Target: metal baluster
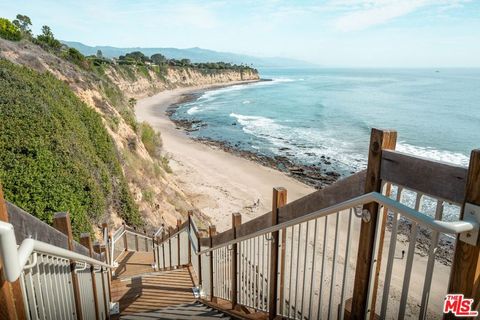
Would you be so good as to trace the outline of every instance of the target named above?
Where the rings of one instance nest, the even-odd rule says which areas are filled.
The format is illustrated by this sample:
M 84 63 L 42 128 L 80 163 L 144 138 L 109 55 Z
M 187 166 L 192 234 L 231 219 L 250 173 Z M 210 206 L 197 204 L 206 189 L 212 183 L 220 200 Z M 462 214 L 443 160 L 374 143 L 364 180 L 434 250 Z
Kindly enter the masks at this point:
M 254 248 L 255 253 L 254 257 L 255 273 L 255 283 L 254 281 L 255 288 L 254 293 L 255 291 L 255 297 L 256 307 L 257 311 L 259 308 L 259 302 L 260 297 L 259 294 L 259 272 L 260 274 L 259 265 L 259 254 L 258 256 L 259 250 L 259 237 L 256 237 L 254 242 L 256 242 L 256 251 Z
M 38 256 L 37 259 L 37 263 L 30 270 L 33 286 L 35 296 L 36 300 L 36 304 L 40 319 L 45 319 L 46 317 L 46 313 L 44 299 L 43 294 L 41 289 L 42 285 L 40 281 L 40 271 L 39 267 L 40 261 L 40 256 Z
M 35 291 L 33 283 L 32 274 L 32 269 L 30 269 L 25 272 L 24 271 L 25 277 L 26 291 L 29 304 L 30 314 L 32 319 L 39 320 L 37 307 L 38 306 L 38 302 L 36 298 L 35 297 Z M 31 262 L 31 256 L 28 260 L 30 264 Z
M 289 301 L 288 318 L 290 318 L 290 315 L 293 307 L 292 300 L 292 277 L 293 271 L 292 273 L 293 263 L 293 249 L 294 243 L 293 245 L 294 231 L 294 227 L 296 226 L 293 226 L 289 229 L 291 230 L 290 235 L 291 235 L 290 240 L 291 244 L 290 245 L 290 259 L 289 278 Z
M 408 295 L 410 280 L 413 263 L 414 254 L 416 241 L 418 230 L 418 224 L 414 221 L 412 221 L 412 228 L 410 234 L 408 253 L 407 256 L 405 273 L 404 277 L 402 293 L 400 302 L 398 319 L 404 319 L 406 306 Z M 417 193 L 416 199 L 415 210 L 419 211 L 423 198 L 423 194 Z
M 308 308 L 308 319 L 311 319 L 312 309 L 311 311 L 313 294 L 314 280 L 314 274 L 316 266 L 316 252 L 317 232 L 318 218 L 316 218 L 314 224 L 314 232 L 313 241 L 312 262 L 312 269 L 310 279 L 310 290 Z
M 326 256 L 327 242 L 328 220 L 328 216 L 325 216 L 324 221 L 324 227 L 323 244 L 322 261 L 320 277 L 319 298 L 317 316 L 318 319 L 323 318 L 321 317 L 322 311 L 322 303 L 323 283 L 323 279 L 324 273 L 326 266 Z
M 430 295 L 431 283 L 434 270 L 435 262 L 436 251 L 438 243 L 439 237 L 439 232 L 432 230 L 432 237 L 431 244 L 429 250 L 429 256 L 426 271 L 426 276 L 422 296 L 421 306 L 419 318 L 424 320 L 427 316 L 428 302 Z M 444 202 L 438 199 L 436 206 L 435 219 L 438 220 L 442 220 L 443 216 Z
M 337 212 L 335 218 L 335 230 L 334 245 L 334 249 L 332 261 L 332 273 L 331 278 L 330 293 L 328 311 L 328 318 L 331 319 L 333 318 L 333 314 L 334 310 L 333 306 L 334 298 L 334 290 L 336 279 L 336 268 L 337 258 L 338 242 L 339 216 L 339 212 Z
M 294 299 L 295 305 L 294 303 L 295 309 L 295 320 L 297 317 L 298 312 L 297 299 L 298 286 L 299 278 L 299 267 L 298 260 L 300 256 L 300 252 L 301 234 L 303 222 L 299 226 L 297 238 L 298 245 L 297 246 L 297 255 L 296 274 L 295 288 L 294 295 Z
M 386 273 L 385 278 L 383 295 L 381 309 L 380 318 L 385 320 L 387 309 L 388 303 L 388 299 L 392 273 L 395 253 L 396 247 L 399 216 L 399 214 L 395 210 L 393 217 L 392 224 L 392 228 L 389 247 L 389 252 L 387 260 Z M 403 187 L 398 186 L 397 191 L 396 201 L 401 203 L 403 191 Z M 388 208 L 383 209 L 388 212 Z
M 347 288 L 349 272 L 350 251 L 351 237 L 352 221 L 353 211 L 353 207 L 349 211 L 347 234 L 344 265 L 343 276 L 343 280 L 341 294 L 341 301 L 339 307 L 339 314 L 338 319 L 344 319 L 345 303 L 345 295 Z
M 302 286 L 301 305 L 301 318 L 305 317 L 304 316 L 304 300 L 306 279 L 307 267 L 308 246 L 309 238 L 308 240 L 309 232 L 309 222 L 311 221 L 307 221 L 306 223 L 306 227 L 305 246 L 304 253 L 303 272 L 303 282 Z
M 50 297 L 51 291 L 49 290 L 48 281 L 49 283 L 48 276 L 49 276 L 46 271 L 48 268 L 45 267 L 46 264 L 45 259 L 45 255 L 41 254 L 43 255 L 39 255 L 38 260 L 39 258 L 38 263 L 41 269 L 42 280 L 41 289 L 44 300 L 45 305 L 45 309 L 46 319 L 50 319 L 54 318 L 54 316 L 52 310 L 51 311 L 52 304 L 50 301 Z

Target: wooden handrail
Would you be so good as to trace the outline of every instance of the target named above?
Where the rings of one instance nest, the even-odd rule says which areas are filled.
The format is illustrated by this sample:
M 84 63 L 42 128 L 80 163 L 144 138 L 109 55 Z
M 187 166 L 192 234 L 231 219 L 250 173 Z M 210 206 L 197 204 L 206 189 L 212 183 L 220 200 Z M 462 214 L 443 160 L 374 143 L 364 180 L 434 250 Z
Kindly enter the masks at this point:
M 410 155 L 396 151 L 390 150 L 386 150 L 382 151 L 381 170 L 380 176 L 382 180 L 395 183 L 416 191 L 453 202 L 458 204 L 462 203 L 465 197 L 465 192 L 467 176 L 467 168 Z

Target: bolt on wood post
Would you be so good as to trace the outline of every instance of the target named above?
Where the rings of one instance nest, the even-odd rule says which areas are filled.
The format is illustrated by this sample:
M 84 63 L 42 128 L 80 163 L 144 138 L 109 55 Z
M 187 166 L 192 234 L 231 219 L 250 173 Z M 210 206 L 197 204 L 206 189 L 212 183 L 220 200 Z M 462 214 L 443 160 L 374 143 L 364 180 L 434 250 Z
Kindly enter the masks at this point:
M 180 266 L 180 261 L 181 263 L 180 254 L 181 250 L 180 249 L 180 242 L 181 244 L 180 238 L 180 234 L 179 232 L 181 224 L 181 220 L 179 219 L 177 219 L 177 224 L 176 228 L 177 236 L 177 264 L 179 268 Z
M 217 301 L 216 297 L 214 297 L 214 287 L 213 268 L 214 270 L 213 261 L 213 251 L 210 251 L 209 256 L 210 264 L 209 262 L 210 267 L 209 271 L 210 275 L 210 280 L 209 278 L 210 284 L 210 299 L 213 303 Z M 209 230 L 210 248 L 214 247 L 213 246 L 213 237 L 216 233 L 216 227 L 214 226 L 209 226 Z
M 448 293 L 462 294 L 467 298 L 474 299 L 472 306 L 472 310 L 479 310 L 480 304 L 480 245 L 473 246 L 460 240 L 459 236 L 457 236 L 455 253 L 450 277 Z M 462 208 L 460 219 L 461 221 L 465 213 L 465 204 L 467 203 L 480 206 L 480 149 L 472 150 L 468 170 L 465 194 L 465 199 Z M 445 319 L 455 319 L 452 313 L 445 314 Z
M 369 319 L 374 319 L 375 315 L 375 308 L 383 244 L 387 210 L 380 214 L 377 212 L 379 207 L 377 203 L 364 204 L 363 209 L 370 211 L 370 221 L 366 222 L 362 220 L 358 246 L 358 251 L 351 310 L 347 310 L 346 315 L 350 314 L 350 319 L 364 319 L 367 314 Z M 382 151 L 387 149 L 394 150 L 396 145 L 397 137 L 397 132 L 392 130 L 381 130 L 373 128 L 371 132 L 365 187 L 365 193 L 376 192 L 381 192 L 381 177 L 380 179 L 381 167 Z M 374 277 L 371 290 L 369 290 L 371 268 L 375 268 Z M 377 225 L 378 225 L 378 254 L 376 258 L 375 238 Z M 371 302 L 367 307 L 368 298 L 371 297 Z
M 53 227 L 67 236 L 67 246 L 68 250 L 73 251 L 73 236 L 70 217 L 68 212 L 59 212 L 54 215 Z M 74 296 L 77 319 L 83 319 L 83 316 L 81 303 L 80 288 L 77 274 L 75 272 L 75 263 L 72 259 L 70 262 L 70 266 Z
M 25 309 L 24 308 L 23 297 L 21 289 L 20 280 L 18 279 L 11 283 L 7 281 L 4 277 L 2 262 L 0 260 L 0 319 L 26 319 Z M 0 184 L 0 221 L 8 222 L 8 214 L 5 201 L 3 195 L 2 187 Z
M 110 288 L 105 286 L 105 280 L 109 281 L 108 274 L 108 273 L 103 272 L 103 269 L 101 272 L 101 279 L 102 279 L 101 283 L 103 295 L 104 305 L 105 316 L 108 317 L 109 312 L 109 308 L 108 307 L 109 303 L 107 300 L 107 292 Z M 96 242 L 93 246 L 93 250 L 98 254 L 103 254 L 101 253 L 109 250 L 102 249 L 102 246 L 100 243 Z M 107 261 L 105 255 L 105 262 Z M 104 246 L 103 246 L 104 249 L 106 247 Z
M 279 283 L 277 280 L 278 271 L 279 251 L 279 231 L 274 231 L 276 232 L 272 232 L 270 247 L 271 248 L 270 259 L 270 278 L 269 295 L 268 293 L 269 301 L 269 319 L 274 319 L 277 314 L 277 303 Z M 278 224 L 278 209 L 284 206 L 287 202 L 287 189 L 279 187 L 273 189 L 271 220 L 272 222 L 272 226 Z M 283 282 L 280 286 L 281 288 L 281 293 L 283 290 Z
M 124 234 L 123 238 L 125 251 L 128 251 L 128 242 L 126 228 L 126 224 L 124 223 L 123 222 Z
M 90 272 L 92 281 L 92 285 L 94 301 L 95 310 L 96 318 L 97 320 L 101 320 L 100 317 L 99 306 L 97 292 L 96 287 L 97 287 L 95 275 L 94 267 L 92 264 L 90 267 Z M 93 257 L 93 248 L 91 240 L 90 235 L 89 233 L 82 233 L 80 237 L 80 244 L 81 244 L 89 250 L 90 257 Z
M 238 272 L 237 267 L 238 246 L 235 242 L 232 246 L 231 255 L 231 282 L 232 286 L 231 287 L 232 307 L 234 310 L 237 306 L 238 300 Z M 236 233 L 237 228 L 241 225 L 241 213 L 232 213 L 232 223 L 233 237 L 235 240 L 237 236 Z

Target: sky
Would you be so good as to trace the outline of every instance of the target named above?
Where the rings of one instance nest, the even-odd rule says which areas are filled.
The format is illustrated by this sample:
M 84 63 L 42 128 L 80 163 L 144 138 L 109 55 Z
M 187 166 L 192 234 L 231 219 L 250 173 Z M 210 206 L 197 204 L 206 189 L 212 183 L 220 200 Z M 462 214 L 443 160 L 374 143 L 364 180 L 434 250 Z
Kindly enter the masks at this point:
M 248 0 L 236 1 L 232 0 L 204 1 L 136 0 L 56 1 L 0 0 L 0 16 L 12 19 L 19 13 L 28 15 L 32 20 L 34 33 L 39 33 L 42 25 L 49 25 L 58 39 L 78 41 L 88 45 L 107 45 L 119 47 L 170 47 L 185 48 L 196 47 L 266 57 L 286 57 L 308 61 L 326 67 L 480 67 L 480 0 L 354 0 L 294 1 L 271 0 L 255 1 Z

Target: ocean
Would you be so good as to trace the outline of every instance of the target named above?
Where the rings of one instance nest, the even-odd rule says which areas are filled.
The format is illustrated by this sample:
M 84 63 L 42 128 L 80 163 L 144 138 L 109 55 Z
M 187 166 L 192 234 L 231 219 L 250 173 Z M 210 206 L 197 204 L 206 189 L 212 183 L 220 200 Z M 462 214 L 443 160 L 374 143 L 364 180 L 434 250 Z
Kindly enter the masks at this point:
M 398 130 L 397 150 L 429 158 L 464 166 L 468 166 L 469 154 L 472 149 L 480 147 L 480 69 L 260 69 L 261 78 L 273 80 L 232 86 L 205 92 L 192 101 L 180 105 L 172 115 L 172 119 L 192 121 L 196 128 L 188 133 L 193 137 L 217 141 L 234 148 L 268 157 L 285 157 L 294 164 L 314 165 L 346 175 L 366 167 L 369 138 L 371 127 Z

